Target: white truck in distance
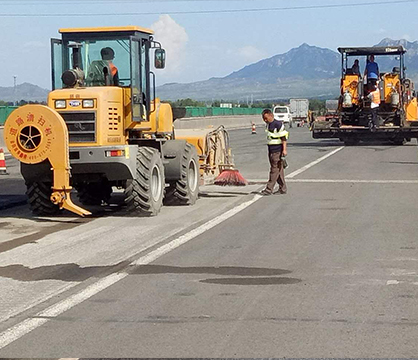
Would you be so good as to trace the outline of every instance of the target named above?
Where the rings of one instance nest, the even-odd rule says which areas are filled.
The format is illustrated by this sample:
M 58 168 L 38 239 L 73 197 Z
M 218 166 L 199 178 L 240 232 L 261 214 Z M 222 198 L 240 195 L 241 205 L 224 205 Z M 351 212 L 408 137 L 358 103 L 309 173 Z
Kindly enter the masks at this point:
M 290 99 L 290 110 L 293 122 L 297 122 L 299 126 L 305 123 L 308 122 L 309 112 L 309 100 L 307 99 Z
M 289 124 L 290 127 L 292 123 L 292 119 L 289 107 L 287 106 L 278 105 L 273 108 L 273 112 L 275 120 L 277 120 L 281 121 L 285 124 Z

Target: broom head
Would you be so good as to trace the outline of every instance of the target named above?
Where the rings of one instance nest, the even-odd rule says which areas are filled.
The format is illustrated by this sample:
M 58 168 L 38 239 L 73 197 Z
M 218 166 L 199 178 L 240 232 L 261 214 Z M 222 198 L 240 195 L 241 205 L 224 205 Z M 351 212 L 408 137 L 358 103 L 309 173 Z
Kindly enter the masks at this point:
M 248 183 L 245 179 L 239 172 L 239 171 L 235 169 L 230 168 L 228 169 L 224 169 L 218 176 L 215 180 L 214 183 L 215 185 L 224 186 L 246 186 Z

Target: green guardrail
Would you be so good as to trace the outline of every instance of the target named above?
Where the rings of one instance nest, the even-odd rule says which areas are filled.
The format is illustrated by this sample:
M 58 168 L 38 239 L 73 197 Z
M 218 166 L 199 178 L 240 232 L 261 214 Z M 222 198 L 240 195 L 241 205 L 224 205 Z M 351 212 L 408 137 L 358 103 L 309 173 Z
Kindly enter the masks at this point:
M 14 106 L 0 106 L 0 127 L 2 124 L 3 126 L 5 122 L 10 113 L 18 107 Z
M 219 116 L 224 116 L 247 115 L 260 115 L 264 108 L 241 108 L 235 107 L 231 108 L 209 107 L 193 107 L 185 106 L 185 117 L 196 117 Z

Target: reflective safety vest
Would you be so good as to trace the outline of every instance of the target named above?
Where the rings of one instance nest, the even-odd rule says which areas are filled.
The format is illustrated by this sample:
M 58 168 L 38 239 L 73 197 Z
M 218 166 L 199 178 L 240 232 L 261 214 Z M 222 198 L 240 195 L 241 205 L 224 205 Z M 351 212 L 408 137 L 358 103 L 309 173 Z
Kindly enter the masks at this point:
M 268 124 L 266 128 L 267 138 L 267 144 L 270 145 L 278 145 L 282 144 L 282 140 L 281 138 L 285 137 L 287 141 L 289 135 L 288 131 L 286 131 L 284 125 L 283 124 L 279 131 L 276 129 L 272 132 L 268 130 Z
M 371 93 L 372 97 L 372 102 L 375 104 L 379 105 L 381 101 L 380 97 L 380 93 L 379 89 L 377 89 Z
M 369 94 L 369 96 L 371 100 L 371 107 L 372 109 L 378 107 L 380 105 L 381 101 L 380 97 L 380 93 L 379 89 L 377 89 L 375 90 Z
M 110 71 L 111 69 L 112 78 L 115 77 L 115 76 L 118 71 L 117 67 L 110 61 L 109 60 Z

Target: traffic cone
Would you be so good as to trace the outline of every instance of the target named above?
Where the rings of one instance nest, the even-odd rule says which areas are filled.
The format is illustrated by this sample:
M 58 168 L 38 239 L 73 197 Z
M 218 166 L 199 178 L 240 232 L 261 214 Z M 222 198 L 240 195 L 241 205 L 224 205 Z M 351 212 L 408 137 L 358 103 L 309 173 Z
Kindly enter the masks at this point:
M 256 130 L 256 126 L 253 122 L 252 124 L 252 130 L 251 134 L 256 134 L 257 133 Z
M 0 148 L 0 175 L 8 175 L 6 167 L 5 158 L 3 148 Z

